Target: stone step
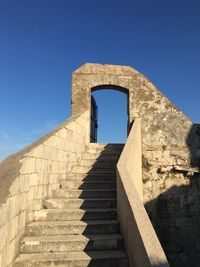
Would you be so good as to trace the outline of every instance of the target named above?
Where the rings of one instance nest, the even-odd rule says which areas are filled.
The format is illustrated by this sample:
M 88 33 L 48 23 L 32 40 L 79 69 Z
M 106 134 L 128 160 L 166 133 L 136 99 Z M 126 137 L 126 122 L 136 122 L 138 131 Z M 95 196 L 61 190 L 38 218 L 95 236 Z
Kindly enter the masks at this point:
M 91 168 L 95 167 L 102 168 L 108 167 L 109 168 L 115 168 L 118 160 L 114 159 L 116 160 L 110 159 L 109 160 L 107 159 L 104 160 L 98 159 L 93 160 L 89 159 L 81 159 L 78 161 L 78 165 L 81 166 L 85 167 L 89 166 Z
M 82 155 L 86 153 L 89 154 L 95 154 L 96 156 L 96 158 L 102 157 L 103 158 L 104 156 L 110 158 L 117 157 L 119 158 L 122 152 L 122 150 L 109 150 L 94 148 L 89 148 L 89 149 L 82 153 Z
M 77 190 L 59 189 L 52 191 L 52 197 L 55 198 L 116 198 L 116 188 L 115 190 L 111 189 L 103 190 L 105 189 L 95 189 Z
M 104 221 L 99 220 L 95 221 L 63 221 L 41 222 L 34 222 L 28 225 L 27 226 L 25 233 L 25 235 L 29 236 L 33 236 L 35 235 L 39 236 L 46 235 L 70 235 L 91 234 L 112 234 L 119 233 L 120 229 L 118 221 L 114 220 L 106 220 Z
M 78 251 L 109 250 L 118 250 L 123 248 L 123 241 L 121 235 L 117 234 L 103 234 L 101 235 L 69 235 L 47 236 L 41 236 L 27 237 L 23 238 L 20 244 L 20 251 L 23 253 L 40 253 L 49 252 L 53 253 L 55 252 L 74 251 Z
M 72 252 L 50 253 L 36 253 L 20 254 L 15 262 L 14 267 L 35 267 L 37 266 L 44 267 L 90 267 L 128 267 L 128 260 L 126 254 L 122 251 L 114 251 L 102 251 Z
M 69 180 L 90 181 L 116 181 L 116 176 L 115 172 L 114 174 L 110 173 L 112 174 L 90 174 L 84 173 L 80 173 L 78 174 L 67 174 L 67 179 L 66 177 L 67 182 Z
M 124 143 L 91 143 L 86 147 L 93 148 L 99 148 L 114 149 L 118 150 L 119 149 L 123 149 L 124 145 Z
M 122 152 L 124 145 L 125 144 L 95 144 L 90 143 L 87 147 L 86 150 L 87 152 L 91 153 L 95 152 L 94 153 L 100 152 L 107 153 L 118 154 Z
M 34 212 L 34 220 L 37 221 L 67 221 L 72 220 L 70 221 L 81 220 L 83 221 L 88 220 L 116 220 L 117 218 L 117 210 L 113 208 L 114 209 L 84 209 L 86 210 L 80 209 L 46 209 Z
M 44 208 L 51 209 L 64 209 L 71 208 L 69 209 L 82 208 L 80 209 L 89 208 L 116 208 L 117 203 L 116 198 L 92 198 L 79 199 L 75 198 L 55 198 L 53 199 L 46 199 L 44 202 Z
M 103 174 L 112 173 L 116 173 L 116 166 L 106 167 L 107 166 L 97 167 L 85 166 L 81 166 L 77 165 L 72 168 L 72 173 L 89 173 L 91 174 L 96 173 L 94 174 L 99 173 Z
M 81 157 L 82 159 L 95 160 L 106 160 L 110 161 L 111 160 L 118 161 L 120 155 L 118 154 L 120 153 L 114 154 L 110 152 L 111 153 L 106 153 L 106 150 L 104 153 L 103 151 L 99 153 L 92 153 L 86 152 L 82 153 Z
M 65 188 L 69 190 L 74 189 L 116 189 L 116 182 L 114 181 L 71 181 L 67 180 L 69 181 L 61 181 L 61 188 Z

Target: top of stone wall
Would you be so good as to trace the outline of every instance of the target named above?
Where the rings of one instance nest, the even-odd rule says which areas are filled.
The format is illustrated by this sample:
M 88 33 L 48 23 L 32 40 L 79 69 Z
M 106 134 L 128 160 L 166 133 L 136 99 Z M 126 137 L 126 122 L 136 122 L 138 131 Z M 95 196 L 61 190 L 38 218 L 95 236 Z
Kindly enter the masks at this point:
M 104 64 L 86 63 L 73 72 L 75 74 L 79 74 L 96 75 L 94 74 L 103 75 L 108 75 L 125 76 L 129 76 L 134 75 L 140 73 L 131 67 L 129 66 L 114 65 Z
M 22 162 L 21 161 L 24 157 L 28 156 L 29 153 L 49 139 L 49 138 L 53 136 L 60 130 L 65 127 L 71 122 L 72 122 L 77 119 L 80 115 L 76 115 L 71 117 L 58 126 L 54 129 L 42 137 L 15 154 L 12 154 L 7 157 L 1 162 L 0 163 L 0 205 L 5 202 L 9 195 L 9 189 L 11 185 L 14 181 L 20 174 L 20 170 L 22 166 Z

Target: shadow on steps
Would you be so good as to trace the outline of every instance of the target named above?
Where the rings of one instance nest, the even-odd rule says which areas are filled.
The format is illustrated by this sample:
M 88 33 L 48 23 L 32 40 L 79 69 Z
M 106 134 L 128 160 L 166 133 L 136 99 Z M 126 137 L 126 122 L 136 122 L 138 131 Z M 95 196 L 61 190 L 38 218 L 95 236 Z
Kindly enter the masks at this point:
M 101 152 L 93 150 L 93 153 L 83 155 L 86 159 L 82 159 L 82 166 L 87 166 L 87 160 L 93 163 L 86 175 L 83 174 L 83 183 L 80 183 L 77 189 L 80 190 L 80 194 L 78 198 L 84 201 L 80 205 L 80 209 L 86 211 L 80 220 L 87 223 L 87 225 L 83 231 L 82 234 L 89 239 L 89 240 L 83 251 L 92 259 L 87 265 L 88 267 L 97 266 L 128 267 L 128 260 L 124 250 L 124 245 L 123 240 L 120 234 L 120 226 L 117 220 L 117 212 L 116 183 L 116 165 L 122 150 L 123 146 L 108 145 Z M 96 160 L 92 162 L 95 153 Z M 95 235 L 94 240 L 91 235 Z

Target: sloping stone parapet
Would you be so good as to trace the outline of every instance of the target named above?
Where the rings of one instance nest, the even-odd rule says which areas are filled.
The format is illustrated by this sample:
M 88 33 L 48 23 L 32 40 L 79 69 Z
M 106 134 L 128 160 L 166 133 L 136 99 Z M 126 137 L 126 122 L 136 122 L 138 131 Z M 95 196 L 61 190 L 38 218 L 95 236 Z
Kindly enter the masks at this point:
M 148 216 L 143 204 L 143 196 L 141 188 L 142 184 L 142 162 L 141 129 L 141 120 L 137 118 L 134 122 L 127 141 L 117 165 L 117 185 L 118 215 L 121 227 L 121 230 L 124 237 L 127 250 L 129 256 L 130 266 L 139 267 L 143 266 L 144 267 L 156 266 L 161 267 L 168 267 L 170 266 Z
M 85 151 L 85 147 L 88 143 L 88 139 L 87 135 L 88 131 L 86 127 L 88 119 L 88 114 L 85 113 L 72 117 L 54 130 L 25 149 L 15 154 L 10 156 L 0 164 L 0 232 L 1 236 L 0 249 L 0 266 L 3 267 L 11 266 L 18 252 L 19 241 L 25 230 L 27 223 L 33 221 L 34 215 L 34 211 L 40 210 L 43 206 L 44 199 L 52 196 L 52 190 L 59 188 L 62 180 L 66 178 L 66 175 L 81 156 L 81 152 Z

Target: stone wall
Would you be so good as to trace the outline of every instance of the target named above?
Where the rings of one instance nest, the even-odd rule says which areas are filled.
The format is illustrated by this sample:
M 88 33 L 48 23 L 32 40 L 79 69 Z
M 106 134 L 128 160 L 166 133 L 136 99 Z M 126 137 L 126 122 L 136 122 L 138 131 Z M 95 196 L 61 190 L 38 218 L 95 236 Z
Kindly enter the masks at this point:
M 199 252 L 195 245 L 200 241 L 196 241 L 199 237 L 199 214 L 200 204 L 198 194 L 199 194 L 198 177 L 200 153 L 199 130 L 199 126 L 195 125 L 164 96 L 159 91 L 151 82 L 147 82 L 146 78 L 140 77 L 141 84 L 135 91 L 135 104 L 137 108 L 136 112 L 142 117 L 143 160 L 143 179 L 144 201 L 147 211 L 160 240 L 169 261 L 171 267 L 175 267 L 200 266 L 200 259 Z
M 134 122 L 124 148 L 117 164 L 117 206 L 118 216 L 120 223 L 121 231 L 124 237 L 127 252 L 129 256 L 130 266 L 139 267 L 148 267 L 152 266 L 163 267 L 170 267 L 162 248 L 153 228 L 143 204 L 142 183 L 142 158 L 141 147 L 142 149 L 141 140 L 141 121 L 138 117 Z
M 18 252 L 18 247 L 19 241 L 24 232 L 27 223 L 32 221 L 34 211 L 42 208 L 44 199 L 51 196 L 52 189 L 57 189 L 60 185 L 60 181 L 65 178 L 79 158 L 89 140 L 87 134 L 89 130 L 86 127 L 88 119 L 88 113 L 85 113 L 80 116 L 74 117 L 67 121 L 50 133 L 22 151 L 9 157 L 0 164 L 0 234 L 1 238 L 0 243 L 0 267 L 12 266 L 13 260 Z
M 187 146 L 187 139 L 192 127 L 192 122 L 156 88 L 150 80 L 133 68 L 126 66 L 105 65 L 97 64 L 85 64 L 79 68 L 73 73 L 72 80 L 72 114 L 75 115 L 82 112 L 89 111 L 90 113 L 91 103 L 91 93 L 93 90 L 111 88 L 127 93 L 128 97 L 128 108 L 129 122 L 132 123 L 135 118 L 142 118 L 142 131 L 143 143 L 146 147 L 150 146 L 155 148 L 165 146 Z
M 198 198 L 199 187 L 198 185 L 200 154 L 200 126 L 194 124 L 174 105 L 161 93 L 151 81 L 142 74 L 130 67 L 124 66 L 105 65 L 97 64 L 86 64 L 77 69 L 73 74 L 72 103 L 72 111 L 74 115 L 80 112 L 86 111 L 90 112 L 90 101 L 91 91 L 99 89 L 112 88 L 127 93 L 128 97 L 128 107 L 129 123 L 131 124 L 135 118 L 141 118 L 142 124 L 143 178 L 143 188 L 144 202 L 150 218 L 158 234 L 172 266 L 191 266 L 188 261 L 196 266 L 200 266 L 200 258 L 198 249 L 196 248 L 199 241 L 194 241 L 199 234 L 198 227 L 198 210 L 200 210 L 200 204 Z M 188 221 L 187 230 L 179 227 L 180 221 L 184 222 Z M 190 230 L 192 234 L 192 238 L 185 236 Z M 174 243 L 178 243 L 179 250 Z M 188 246 L 184 245 L 186 241 L 187 240 Z M 174 238 L 176 242 L 171 242 Z
M 200 177 L 198 163 L 198 133 L 194 129 L 195 125 L 192 129 L 192 144 L 197 143 L 191 148 L 188 146 L 166 146 L 154 148 L 149 148 L 143 149 L 143 178 L 144 200 L 147 211 L 169 261 L 171 267 L 183 267 L 200 266 L 199 246 L 200 242 L 200 199 L 199 195 L 200 189 Z
M 200 207 L 198 177 L 200 153 L 199 133 L 199 129 L 198 125 L 193 125 L 191 121 L 168 100 L 152 83 L 141 76 L 139 79 L 141 83 L 134 92 L 135 106 L 138 106 L 135 110 L 142 119 L 143 164 L 143 180 L 144 202 L 150 218 L 160 240 L 169 261 L 171 267 L 183 267 L 200 266 L 200 258 L 197 246 L 200 233 L 199 228 Z

